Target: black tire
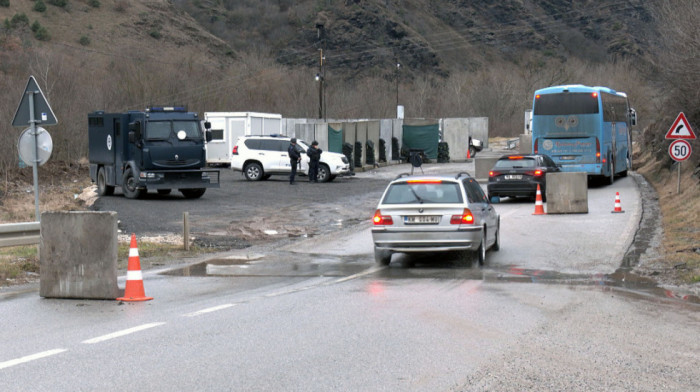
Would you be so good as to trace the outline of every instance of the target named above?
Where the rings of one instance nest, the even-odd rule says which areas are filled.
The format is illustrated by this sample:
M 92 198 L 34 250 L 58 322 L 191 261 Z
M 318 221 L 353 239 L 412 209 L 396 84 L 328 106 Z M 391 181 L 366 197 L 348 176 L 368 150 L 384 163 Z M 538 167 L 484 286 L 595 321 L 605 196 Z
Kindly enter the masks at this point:
M 186 199 L 194 199 L 199 198 L 203 195 L 205 194 L 206 188 L 195 188 L 193 189 L 179 189 L 179 190 Z
M 265 174 L 261 165 L 254 162 L 255 163 L 250 163 L 245 166 L 244 170 L 244 174 L 247 180 L 252 181 L 258 181 L 263 179 Z
M 631 169 L 631 161 L 629 157 L 627 157 L 626 160 L 626 169 L 619 174 L 620 177 L 627 177 L 629 169 L 630 171 Z
M 388 266 L 390 264 L 392 252 L 388 250 L 379 249 L 375 246 L 374 248 L 375 262 L 380 265 L 384 266 Z
M 122 191 L 125 197 L 132 199 L 138 199 L 142 194 L 142 189 L 138 187 L 138 181 L 134 176 L 131 167 L 125 171 L 122 180 Z
M 97 178 L 97 191 L 99 196 L 108 196 L 113 195 L 114 191 L 114 186 L 110 186 L 106 184 L 106 174 L 104 168 L 100 167 L 98 171 Z
M 331 176 L 329 167 L 325 164 L 319 164 L 318 173 L 317 178 L 319 182 L 329 182 Z
M 471 146 L 469 148 L 470 158 L 474 158 L 476 154 L 477 151 L 476 151 L 475 147 Z
M 479 247 L 476 251 L 472 252 L 472 264 L 477 264 L 477 262 L 479 266 L 483 266 L 485 263 L 486 254 L 485 241 L 485 232 L 483 232 L 482 238 Z
M 160 195 L 168 195 L 170 194 L 172 190 L 170 189 L 157 189 L 157 193 Z
M 497 224 L 497 225 L 494 244 L 493 244 L 491 249 L 494 251 L 499 251 L 500 249 L 500 217 Z

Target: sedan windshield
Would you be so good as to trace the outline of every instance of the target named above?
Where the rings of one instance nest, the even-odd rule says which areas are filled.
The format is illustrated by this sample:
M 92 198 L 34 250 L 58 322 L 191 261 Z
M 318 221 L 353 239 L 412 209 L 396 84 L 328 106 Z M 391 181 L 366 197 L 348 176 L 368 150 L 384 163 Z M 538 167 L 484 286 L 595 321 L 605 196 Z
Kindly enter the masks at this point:
M 458 183 L 449 182 L 433 183 L 414 183 L 401 182 L 390 185 L 383 202 L 385 204 L 412 204 L 435 203 L 439 204 L 462 203 L 462 197 Z

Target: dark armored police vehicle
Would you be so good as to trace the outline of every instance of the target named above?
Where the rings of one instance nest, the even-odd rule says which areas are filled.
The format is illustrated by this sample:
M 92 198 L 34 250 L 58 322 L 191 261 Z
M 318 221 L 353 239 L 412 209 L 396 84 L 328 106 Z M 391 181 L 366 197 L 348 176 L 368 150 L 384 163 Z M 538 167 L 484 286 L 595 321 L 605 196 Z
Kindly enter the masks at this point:
M 220 186 L 220 174 L 218 170 L 206 169 L 205 140 L 211 140 L 210 126 L 206 123 L 204 131 L 197 113 L 189 112 L 183 107 L 152 107 L 143 111 L 130 111 L 126 113 L 106 113 L 99 111 L 88 114 L 89 151 L 90 174 L 91 180 L 97 183 L 98 192 L 100 196 L 113 194 L 115 186 L 120 186 L 124 195 L 128 198 L 135 199 L 152 188 L 160 194 L 169 194 L 173 188 L 179 190 L 185 198 L 200 198 L 208 188 Z

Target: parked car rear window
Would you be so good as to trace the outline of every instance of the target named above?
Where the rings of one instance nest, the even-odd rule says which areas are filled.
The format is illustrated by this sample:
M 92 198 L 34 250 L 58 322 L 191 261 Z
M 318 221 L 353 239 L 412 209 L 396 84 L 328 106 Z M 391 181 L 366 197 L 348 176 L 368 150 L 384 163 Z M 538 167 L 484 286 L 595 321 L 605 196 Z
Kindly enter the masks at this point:
M 390 185 L 383 202 L 385 204 L 410 204 L 433 203 L 441 204 L 462 203 L 462 197 L 459 185 L 453 182 L 433 183 L 413 183 L 401 182 Z
M 537 166 L 537 161 L 533 158 L 524 158 L 522 159 L 517 159 L 513 160 L 509 159 L 501 159 L 496 162 L 495 168 L 501 169 L 524 168 L 533 168 Z

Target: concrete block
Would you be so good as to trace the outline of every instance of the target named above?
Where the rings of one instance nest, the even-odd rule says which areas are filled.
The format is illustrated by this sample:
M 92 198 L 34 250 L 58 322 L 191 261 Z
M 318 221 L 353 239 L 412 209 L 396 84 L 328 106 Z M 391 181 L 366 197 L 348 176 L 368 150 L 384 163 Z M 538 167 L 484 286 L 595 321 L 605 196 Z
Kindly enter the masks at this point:
M 546 214 L 552 214 L 583 213 L 588 213 L 587 174 L 583 172 L 560 172 L 556 173 L 546 173 Z
M 488 179 L 489 175 L 489 171 L 492 169 L 499 157 L 479 157 L 478 154 L 474 161 L 475 169 L 475 179 Z
M 519 153 L 524 154 L 531 154 L 532 152 L 532 135 L 530 134 L 521 134 L 519 137 Z
M 50 298 L 111 299 L 115 299 L 121 294 L 117 281 L 117 212 L 44 212 L 41 217 L 40 268 L 40 296 Z

